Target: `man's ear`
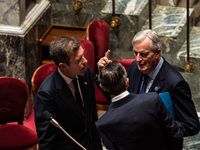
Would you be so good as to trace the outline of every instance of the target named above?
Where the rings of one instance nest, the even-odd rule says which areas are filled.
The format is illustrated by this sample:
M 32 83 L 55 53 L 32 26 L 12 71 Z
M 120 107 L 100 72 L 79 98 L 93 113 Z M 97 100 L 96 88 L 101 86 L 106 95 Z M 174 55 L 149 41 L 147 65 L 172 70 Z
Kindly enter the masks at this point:
M 161 49 L 157 49 L 155 52 L 157 57 L 160 57 L 161 55 Z
M 129 78 L 126 78 L 126 89 L 128 89 L 129 85 Z
M 59 67 L 60 69 L 64 69 L 68 67 L 68 65 L 64 63 L 59 63 Z

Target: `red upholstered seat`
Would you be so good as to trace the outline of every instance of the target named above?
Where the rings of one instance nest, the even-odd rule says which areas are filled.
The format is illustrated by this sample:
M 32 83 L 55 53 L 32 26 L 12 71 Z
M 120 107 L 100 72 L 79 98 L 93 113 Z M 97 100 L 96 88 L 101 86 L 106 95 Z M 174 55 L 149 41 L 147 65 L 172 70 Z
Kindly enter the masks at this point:
M 40 86 L 46 77 L 55 71 L 57 67 L 54 62 L 46 64 L 45 64 L 38 67 L 33 74 L 31 81 L 33 93 L 35 95 Z
M 34 111 L 33 111 L 26 120 L 23 121 L 23 125 L 28 128 L 35 132 L 36 134 L 36 128 L 34 115 Z
M 100 58 L 104 56 L 106 51 L 109 49 L 109 34 L 110 34 L 109 30 L 109 26 L 105 21 L 101 20 L 94 20 L 96 21 L 92 21 L 87 27 L 87 36 L 88 40 L 89 40 L 93 43 L 95 52 L 95 68 L 94 73 L 96 74 L 98 71 L 97 66 L 97 62 L 98 62 Z
M 110 103 L 105 97 L 102 93 L 101 91 L 96 84 L 97 83 L 94 83 L 95 89 L 95 93 L 96 103 L 98 104 L 109 105 Z
M 14 149 L 14 150 L 27 148 L 32 147 L 32 146 L 36 148 L 37 142 L 37 136 L 35 132 L 28 128 L 24 126 L 23 125 L 24 114 L 25 108 L 29 94 L 29 90 L 28 87 L 25 82 L 22 81 L 16 78 L 10 77 L 0 77 L 0 125 L 0 149 L 2 150 L 6 149 L 10 150 Z M 9 122 L 18 122 L 18 124 L 8 124 L 6 123 L 11 123 Z
M 87 38 L 92 42 L 94 46 L 95 56 L 95 65 L 94 74 L 97 74 L 98 72 L 97 63 L 99 60 L 100 59 L 105 56 L 105 52 L 109 49 L 109 41 L 110 35 L 109 37 L 110 32 L 109 30 L 109 26 L 105 21 L 101 20 L 94 20 L 96 21 L 92 21 L 87 27 Z M 95 94 L 97 106 L 98 111 L 100 109 L 107 110 L 108 106 L 109 108 L 109 103 L 95 83 Z M 122 63 L 125 67 L 127 71 L 130 64 L 134 59 L 121 59 L 119 60 L 113 60 Z
M 82 48 L 84 49 L 84 57 L 88 60 L 87 65 L 87 67 L 88 65 L 94 74 L 95 64 L 95 55 L 93 43 L 91 41 L 83 39 L 84 40 L 80 40 Z
M 109 26 L 105 21 L 101 20 L 94 20 L 96 21 L 92 21 L 87 27 L 87 39 L 93 43 L 94 47 L 95 58 L 94 74 L 94 75 L 98 73 L 97 62 L 98 62 L 100 58 L 104 56 L 106 51 L 109 49 Z M 96 96 L 97 109 L 101 109 L 105 110 L 108 108 L 109 104 L 109 103 L 102 93 L 96 85 L 95 83 L 95 98 Z
M 11 124 L 13 125 L 6 125 L 0 126 L 0 149 L 3 150 L 20 150 L 32 147 L 33 145 L 35 150 L 36 148 L 37 140 L 37 136 L 34 131 L 33 131 L 26 127 L 22 125 L 15 125 Z
M 121 63 L 125 68 L 127 72 L 130 65 L 135 59 L 116 59 L 118 60 L 113 60 L 113 62 L 118 62 Z

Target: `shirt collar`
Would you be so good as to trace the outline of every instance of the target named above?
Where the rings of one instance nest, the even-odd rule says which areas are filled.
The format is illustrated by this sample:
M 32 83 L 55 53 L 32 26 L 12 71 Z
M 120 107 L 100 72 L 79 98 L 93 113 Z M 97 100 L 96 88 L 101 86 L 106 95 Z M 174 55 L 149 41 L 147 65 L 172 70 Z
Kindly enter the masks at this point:
M 115 102 L 125 97 L 130 94 L 128 91 L 124 91 L 124 92 L 116 96 L 111 99 L 112 102 Z
M 161 68 L 164 61 L 164 60 L 161 56 L 161 58 L 158 64 L 155 69 L 151 71 L 148 75 L 150 78 L 154 80 L 155 79 L 157 75 L 160 70 L 160 68 Z
M 72 81 L 73 79 L 70 78 L 66 76 L 61 72 L 59 68 L 58 69 L 59 74 L 63 77 L 63 78 L 67 84 L 68 86 Z M 78 76 L 74 77 L 78 79 Z

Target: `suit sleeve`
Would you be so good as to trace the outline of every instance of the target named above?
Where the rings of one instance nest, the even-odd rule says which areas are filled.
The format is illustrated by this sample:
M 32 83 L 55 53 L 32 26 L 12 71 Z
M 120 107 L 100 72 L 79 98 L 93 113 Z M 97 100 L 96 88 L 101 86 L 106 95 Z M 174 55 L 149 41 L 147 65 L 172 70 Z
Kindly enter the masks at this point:
M 42 91 L 38 91 L 38 92 L 35 98 L 34 111 L 35 115 L 35 119 L 36 127 L 38 138 L 39 146 L 41 150 L 52 150 L 55 148 L 54 145 L 55 130 L 56 130 L 54 126 L 42 116 L 42 115 L 45 110 L 49 111 L 53 116 L 54 113 L 56 108 L 54 107 L 56 106 L 53 102 L 53 98 L 48 94 L 47 93 Z
M 93 79 L 91 76 L 92 91 L 93 95 L 93 103 L 94 101 L 93 106 L 93 110 L 91 111 L 93 111 L 92 115 L 93 113 L 92 126 L 92 133 L 93 137 L 92 135 L 93 145 L 95 150 L 102 150 L 102 146 L 100 137 L 98 132 L 97 131 L 95 124 L 95 123 L 98 119 L 97 114 L 96 102 L 95 95 L 95 91 Z
M 107 135 L 103 133 L 103 132 L 98 125 L 98 123 L 96 123 L 96 126 L 101 138 L 102 138 L 102 141 L 105 147 L 109 150 L 117 150 L 117 148 L 111 141 L 108 137 L 109 136 L 105 136 Z
M 100 86 L 100 79 L 99 74 L 94 80 L 96 85 L 102 93 L 106 99 L 107 99 L 110 104 L 111 102 L 111 98 L 109 94 L 107 92 L 103 91 L 103 90 Z
M 172 90 L 171 95 L 173 102 L 175 113 L 176 119 L 182 123 L 182 129 L 184 136 L 189 136 L 197 134 L 199 131 L 200 126 L 199 121 L 194 104 L 192 100 L 191 99 L 191 94 L 190 89 L 188 85 L 185 81 L 182 81 L 177 84 L 177 86 L 176 84 Z
M 177 121 L 175 121 L 170 113 L 167 109 L 162 101 L 159 96 L 157 103 L 158 113 L 159 119 L 161 122 L 161 126 L 163 126 L 164 132 L 165 133 L 167 137 L 166 141 L 170 147 L 170 150 L 182 150 L 183 142 L 183 131 L 181 129 L 181 123 Z
M 93 142 L 93 146 L 95 150 L 102 150 L 102 146 L 100 136 L 96 128 L 95 123 L 96 122 L 91 123 L 93 124 L 92 129 L 92 133 L 93 137 L 92 135 L 93 140 L 92 138 Z M 93 121 L 97 120 L 96 118 L 95 120 L 96 116 L 94 116 Z

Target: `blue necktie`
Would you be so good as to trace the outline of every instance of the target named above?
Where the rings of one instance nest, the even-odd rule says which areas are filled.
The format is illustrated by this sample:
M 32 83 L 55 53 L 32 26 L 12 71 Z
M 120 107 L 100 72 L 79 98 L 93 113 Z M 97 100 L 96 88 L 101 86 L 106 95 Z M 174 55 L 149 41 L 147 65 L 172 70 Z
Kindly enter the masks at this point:
M 75 89 L 75 93 L 76 101 L 81 108 L 83 108 L 83 106 L 80 94 L 77 83 L 77 78 L 74 78 L 76 79 L 72 79 L 74 80 L 72 81 L 74 85 Z
M 148 75 L 147 74 L 143 74 L 143 82 L 142 87 L 140 93 L 145 93 L 147 85 L 148 77 Z

